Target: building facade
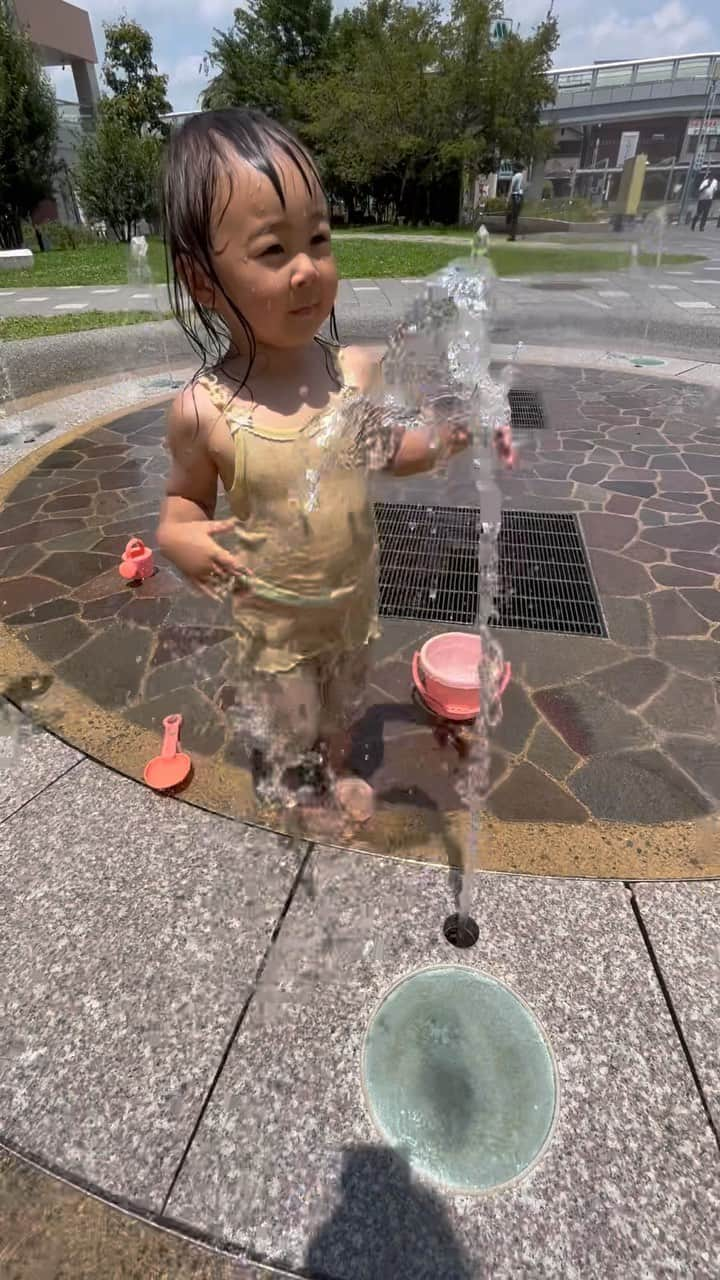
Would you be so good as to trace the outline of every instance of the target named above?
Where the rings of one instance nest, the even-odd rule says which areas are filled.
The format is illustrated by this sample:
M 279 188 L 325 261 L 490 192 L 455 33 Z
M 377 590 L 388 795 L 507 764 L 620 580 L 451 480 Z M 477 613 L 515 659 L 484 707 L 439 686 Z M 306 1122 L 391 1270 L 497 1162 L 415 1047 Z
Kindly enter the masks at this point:
M 687 181 L 692 188 L 695 178 L 709 169 L 720 173 L 720 51 L 679 56 L 598 63 L 556 70 L 551 74 L 557 94 L 555 104 L 544 113 L 544 121 L 555 128 L 555 152 L 543 166 L 537 166 L 533 184 L 535 190 L 549 182 L 556 196 L 586 196 L 596 202 L 612 201 L 617 190 L 624 161 L 636 154 L 646 154 L 648 161 L 643 198 L 645 203 L 673 202 Z
M 58 168 L 53 201 L 46 202 L 36 213 L 39 221 L 55 218 L 69 222 L 80 221 L 80 213 L 70 177 L 78 145 L 84 130 L 92 127 L 99 95 L 96 71 L 97 55 L 89 15 L 85 10 L 63 0 L 10 0 L 9 7 L 19 27 L 28 33 L 40 65 L 47 67 L 69 67 L 72 73 L 78 102 L 58 102 L 59 125 L 57 154 Z

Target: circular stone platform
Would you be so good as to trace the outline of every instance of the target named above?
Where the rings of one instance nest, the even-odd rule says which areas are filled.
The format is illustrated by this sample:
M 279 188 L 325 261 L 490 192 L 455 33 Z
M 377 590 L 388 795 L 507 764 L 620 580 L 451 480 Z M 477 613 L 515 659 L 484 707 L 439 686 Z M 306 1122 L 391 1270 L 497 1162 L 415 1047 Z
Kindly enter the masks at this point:
M 528 1007 L 502 983 L 476 971 L 455 966 L 429 969 L 404 978 L 384 998 L 368 1029 L 363 1053 L 362 1074 L 367 1105 L 376 1127 L 388 1145 L 403 1152 L 415 1169 L 455 1192 L 476 1193 L 504 1188 L 532 1170 L 548 1144 L 556 1116 L 557 1094 L 556 1073 L 549 1045 Z
M 541 393 L 548 429 L 525 433 L 520 469 L 502 478 L 505 505 L 522 511 L 578 512 L 608 628 L 609 639 L 509 630 L 498 631 L 514 677 L 504 697 L 504 720 L 494 735 L 488 829 L 481 860 L 486 869 L 633 878 L 718 875 L 717 814 L 720 771 L 716 699 L 720 654 L 720 431 L 708 389 L 616 371 L 518 367 L 517 385 Z M 184 715 L 183 746 L 193 754 L 196 772 L 182 798 L 222 813 L 286 830 L 286 815 L 257 813 L 247 764 L 225 714 L 235 699 L 233 623 L 226 609 L 191 593 L 161 557 L 158 575 L 136 589 L 123 584 L 116 569 L 129 536 L 153 540 L 166 470 L 163 408 L 155 404 L 79 430 L 39 450 L 0 478 L 0 658 L 7 695 L 72 744 L 135 779 L 157 751 L 162 718 L 175 710 Z M 354 764 L 371 782 L 379 799 L 377 816 L 353 841 L 358 848 L 458 864 L 466 827 L 454 784 L 462 764 L 452 746 L 440 744 L 427 717 L 411 702 L 410 658 L 426 637 L 448 627 L 387 620 L 375 651 L 365 711 L 355 733 Z M 472 477 L 460 457 L 446 479 L 378 480 L 376 497 L 385 501 L 476 505 Z

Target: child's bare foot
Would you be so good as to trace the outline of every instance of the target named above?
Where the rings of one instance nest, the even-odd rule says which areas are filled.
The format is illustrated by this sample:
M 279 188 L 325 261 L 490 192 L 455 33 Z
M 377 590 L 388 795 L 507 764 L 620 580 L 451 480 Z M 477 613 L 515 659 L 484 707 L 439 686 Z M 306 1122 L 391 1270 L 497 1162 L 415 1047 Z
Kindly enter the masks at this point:
M 335 796 L 342 810 L 354 821 L 360 823 L 368 822 L 373 816 L 375 809 L 375 798 L 373 790 L 367 782 L 358 777 L 344 777 L 337 781 L 334 788 Z

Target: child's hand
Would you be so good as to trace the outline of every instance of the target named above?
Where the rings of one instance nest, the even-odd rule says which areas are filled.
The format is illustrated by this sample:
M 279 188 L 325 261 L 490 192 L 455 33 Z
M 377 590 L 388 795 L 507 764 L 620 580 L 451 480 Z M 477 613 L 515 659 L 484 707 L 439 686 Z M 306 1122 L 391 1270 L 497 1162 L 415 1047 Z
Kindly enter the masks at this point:
M 250 571 L 239 563 L 235 557 L 215 540 L 215 536 L 236 529 L 236 519 L 215 521 L 202 520 L 194 521 L 175 521 L 164 526 L 161 542 L 161 549 L 198 590 L 214 598 L 218 595 L 211 584 L 229 583 L 236 589 L 251 576 Z
M 436 438 L 440 447 L 440 451 L 443 456 L 452 455 L 463 451 L 470 445 L 472 438 L 470 431 L 466 427 L 447 424 L 436 427 Z

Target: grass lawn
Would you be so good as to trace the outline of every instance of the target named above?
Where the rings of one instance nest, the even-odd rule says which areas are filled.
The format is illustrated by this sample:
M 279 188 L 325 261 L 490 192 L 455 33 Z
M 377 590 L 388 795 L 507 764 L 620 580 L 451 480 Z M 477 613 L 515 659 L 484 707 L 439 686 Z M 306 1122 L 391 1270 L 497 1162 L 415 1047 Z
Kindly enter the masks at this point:
M 160 317 L 157 312 L 132 311 L 126 312 L 112 312 L 89 311 L 82 313 L 47 316 L 30 315 L 26 316 L 0 318 L 0 340 L 11 341 L 29 338 L 35 338 L 80 331 L 157 321 Z
M 465 253 L 462 245 L 436 244 L 372 240 L 349 240 L 338 237 L 334 244 L 341 277 L 350 278 L 425 276 Z M 81 285 L 128 284 L 128 251 L 126 246 L 114 243 L 84 249 L 37 254 L 32 270 L 4 271 L 0 277 L 0 288 L 50 287 L 70 284 Z M 556 248 L 543 249 L 526 242 L 511 246 L 506 243 L 491 246 L 490 254 L 498 275 L 568 272 L 580 274 L 621 270 L 629 266 L 629 253 L 621 249 L 611 251 Z M 165 279 L 164 249 L 159 240 L 150 243 L 149 262 L 154 279 L 160 283 Z M 702 255 L 668 255 L 663 258 L 663 265 L 673 265 L 702 260 Z M 640 265 L 654 266 L 654 255 L 640 255 Z

